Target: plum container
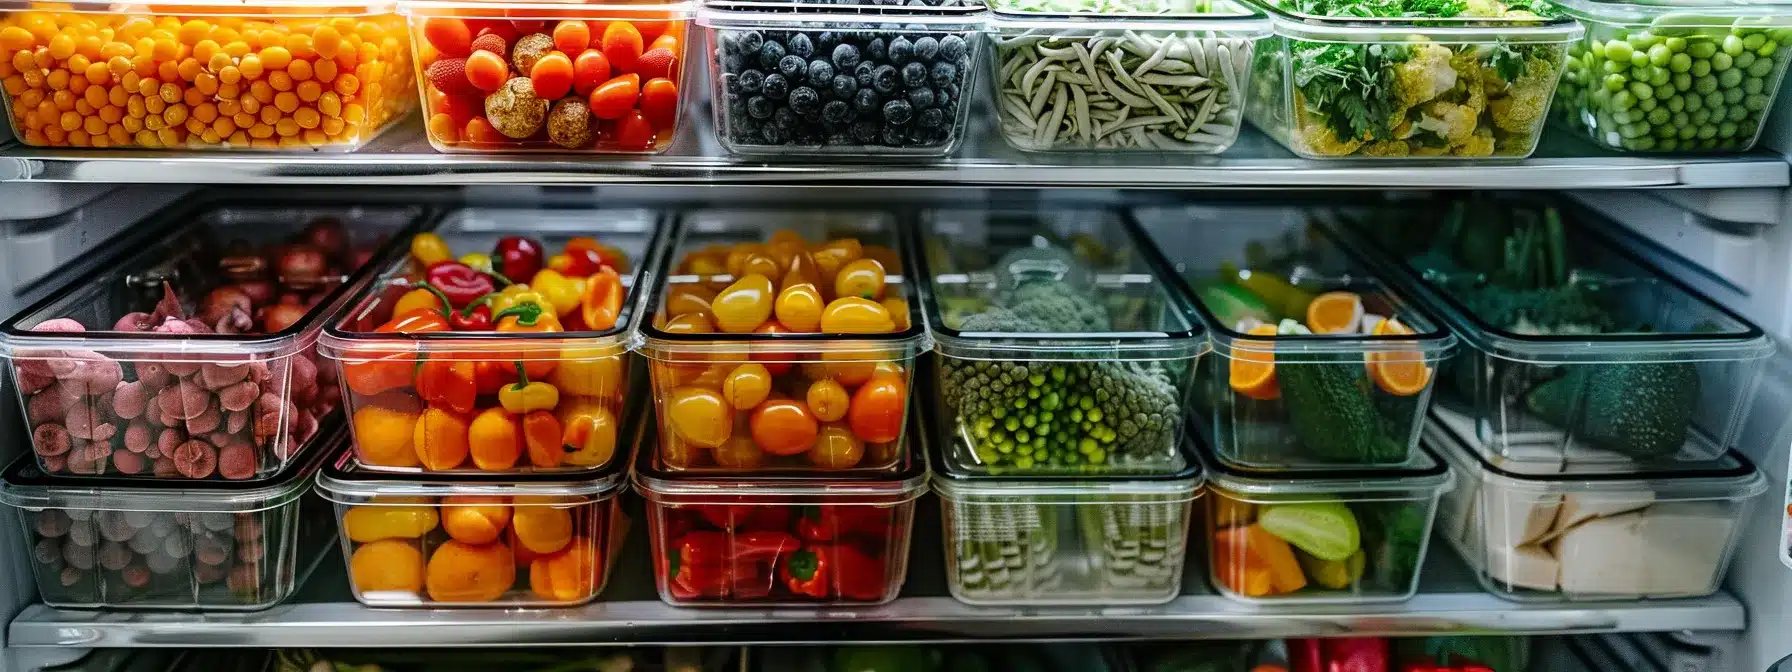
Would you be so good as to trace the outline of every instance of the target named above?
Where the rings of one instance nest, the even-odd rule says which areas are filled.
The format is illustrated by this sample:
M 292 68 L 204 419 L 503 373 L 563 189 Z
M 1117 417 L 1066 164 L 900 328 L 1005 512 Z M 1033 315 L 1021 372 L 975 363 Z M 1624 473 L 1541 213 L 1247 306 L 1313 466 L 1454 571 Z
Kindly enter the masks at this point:
M 29 561 L 42 601 L 51 607 L 80 609 L 242 611 L 266 609 L 287 599 L 323 558 L 335 534 L 325 502 L 308 494 L 310 480 L 347 436 L 340 425 L 329 427 L 305 462 L 266 482 L 162 482 L 111 478 L 72 480 L 49 475 L 30 456 L 17 459 L 0 480 L 0 501 L 16 511 L 31 549 Z
M 158 234 L 145 246 L 126 236 L 110 245 L 98 270 L 0 324 L 0 357 L 5 359 L 31 432 L 31 444 L 41 467 L 49 474 L 130 478 L 256 480 L 269 479 L 299 459 L 340 403 L 333 371 L 320 366 L 314 349 L 327 317 L 342 307 L 375 273 L 367 260 L 415 227 L 424 210 L 404 205 L 336 205 L 216 202 L 167 210 L 152 218 Z

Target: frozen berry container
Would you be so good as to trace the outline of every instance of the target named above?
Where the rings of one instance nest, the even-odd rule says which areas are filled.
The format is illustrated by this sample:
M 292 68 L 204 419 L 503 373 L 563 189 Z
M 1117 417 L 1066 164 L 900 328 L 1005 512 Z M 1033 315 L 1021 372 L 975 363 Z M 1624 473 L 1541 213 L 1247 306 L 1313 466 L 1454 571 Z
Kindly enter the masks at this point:
M 922 0 L 903 6 L 880 3 L 861 4 L 789 0 L 781 2 L 709 2 L 697 18 L 708 34 L 715 129 L 724 148 L 733 153 L 758 157 L 824 156 L 944 157 L 953 153 L 965 137 L 986 12 L 980 4 L 956 0 Z
M 598 472 L 617 456 L 631 361 L 628 357 L 636 302 L 630 293 L 648 277 L 661 236 L 661 214 L 649 210 L 625 209 L 475 207 L 451 211 L 432 231 L 418 234 L 379 263 L 383 275 L 322 331 L 318 348 L 339 381 L 354 432 L 356 458 L 362 469 L 387 472 L 532 473 Z
M 317 437 L 319 426 L 340 404 L 334 371 L 319 366 L 314 347 L 327 316 L 342 308 L 375 274 L 368 261 L 385 246 L 402 240 L 424 211 L 405 205 L 330 205 L 258 202 L 208 202 L 166 210 L 151 219 L 158 232 L 152 244 L 134 245 L 129 237 L 105 251 L 101 269 L 0 324 L 0 358 L 7 359 L 41 467 L 50 474 L 172 479 L 266 480 L 288 466 Z
M 1253 472 L 1229 466 L 1209 452 L 1202 453 L 1209 489 L 1205 514 L 1210 579 L 1215 590 L 1230 598 L 1253 604 L 1352 604 L 1405 601 L 1415 595 L 1440 497 L 1454 487 L 1455 477 L 1442 459 L 1422 447 L 1407 466 L 1395 468 L 1348 468 L 1331 471 Z
M 16 137 L 26 145 L 40 147 L 318 151 L 353 151 L 408 114 L 413 107 L 411 51 L 403 23 L 390 2 L 275 0 L 251 4 L 230 0 L 198 0 L 175 3 L 122 5 L 86 0 L 69 3 L 11 0 L 0 4 L 0 94 Z
M 427 136 L 434 149 L 443 152 L 516 152 L 523 151 L 651 154 L 666 151 L 677 134 L 689 32 L 690 3 L 622 0 L 600 3 L 548 0 L 497 4 L 475 0 L 407 0 L 401 3 L 417 53 L 417 81 L 424 101 Z
M 30 563 L 43 603 L 56 608 L 245 611 L 269 608 L 288 598 L 325 556 L 335 534 L 326 504 L 308 493 L 310 480 L 347 437 L 339 425 L 326 429 L 323 445 L 310 452 L 304 463 L 263 482 L 180 483 L 109 478 L 74 481 L 48 474 L 30 457 L 18 459 L 0 479 L 0 501 L 16 510 L 30 546 Z
M 904 450 L 894 472 L 790 473 L 741 475 L 694 473 L 669 467 L 663 454 L 643 448 L 638 453 L 632 478 L 634 489 L 645 498 L 656 583 L 662 600 L 677 607 L 745 607 L 883 604 L 896 598 L 905 580 L 916 501 L 927 491 L 929 472 L 924 448 L 912 447 Z M 644 422 L 638 444 L 652 446 L 656 427 Z
M 646 296 L 638 335 L 639 351 L 649 358 L 660 425 L 659 450 L 665 469 L 718 472 L 896 472 L 902 467 L 904 434 L 915 360 L 927 348 L 928 338 L 913 295 L 908 247 L 897 231 L 897 214 L 885 211 L 737 210 L 687 212 L 671 239 L 652 294 Z
M 939 375 L 940 448 L 965 469 L 992 474 L 1045 474 L 1178 473 L 1186 466 L 1177 454 L 1197 361 L 1208 346 L 1207 335 L 1187 301 L 1171 288 L 1172 273 L 1118 211 L 1076 207 L 1061 209 L 992 209 L 927 211 L 916 231 L 924 309 L 935 338 Z

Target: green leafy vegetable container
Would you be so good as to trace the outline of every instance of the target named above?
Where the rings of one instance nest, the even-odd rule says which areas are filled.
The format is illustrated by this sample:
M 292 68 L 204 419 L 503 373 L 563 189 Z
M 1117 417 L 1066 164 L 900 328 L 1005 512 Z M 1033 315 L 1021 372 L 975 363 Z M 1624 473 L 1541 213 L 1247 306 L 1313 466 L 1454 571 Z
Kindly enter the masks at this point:
M 1270 33 L 1263 14 L 1226 0 L 1201 0 L 1197 3 L 1147 3 L 1148 7 L 1096 16 L 1081 13 L 1043 13 L 1036 10 L 995 11 L 991 21 L 990 37 L 998 113 L 1003 139 L 1022 151 L 1138 151 L 1216 155 L 1234 144 L 1242 124 L 1254 44 Z
M 1455 477 L 1443 461 L 1429 450 L 1420 449 L 1410 464 L 1396 468 L 1268 473 L 1227 466 L 1210 451 L 1201 453 L 1210 491 L 1205 510 L 1210 579 L 1214 588 L 1229 598 L 1256 604 L 1349 604 L 1403 601 L 1415 595 L 1439 499 L 1454 486 Z
M 976 605 L 1161 604 L 1181 594 L 1192 505 L 1202 495 L 1203 475 L 1193 452 L 1194 437 L 1187 437 L 1163 472 L 1151 475 L 1096 477 L 1069 475 L 990 475 L 983 465 L 965 461 L 962 451 L 934 451 L 935 491 L 940 495 L 949 590 L 957 600 Z
M 1564 471 L 1625 471 L 1650 462 L 1703 462 L 1720 458 L 1738 439 L 1760 380 L 1760 360 L 1772 354 L 1773 342 L 1756 326 L 1627 251 L 1614 229 L 1598 223 L 1599 216 L 1578 206 L 1498 199 L 1399 205 L 1399 210 L 1374 208 L 1338 212 L 1365 255 L 1439 316 L 1468 346 L 1460 357 L 1443 367 L 1436 417 L 1470 440 L 1470 448 L 1501 468 L 1517 462 Z
M 1534 151 L 1570 45 L 1584 30 L 1569 18 L 1540 18 L 1516 2 L 1504 5 L 1497 0 L 1418 0 L 1363 6 L 1339 0 L 1251 0 L 1270 15 L 1274 36 L 1258 45 L 1253 68 L 1253 93 L 1247 99 L 1247 118 L 1262 131 L 1304 158 L 1471 159 L 1522 159 Z M 1410 12 L 1409 16 L 1326 15 L 1321 12 L 1365 14 L 1384 6 Z M 1475 12 L 1483 16 L 1442 18 L 1445 14 Z
M 1572 45 L 1557 96 L 1557 120 L 1586 134 L 1602 147 L 1631 152 L 1742 152 L 1753 147 L 1771 110 L 1792 51 L 1792 4 L 1725 0 L 1674 0 L 1621 2 L 1598 0 L 1558 0 L 1563 11 L 1588 26 L 1584 39 Z
M 1168 474 L 1182 470 L 1177 454 L 1197 360 L 1208 348 L 1207 336 L 1188 304 L 1169 288 L 1170 270 L 1115 210 L 1073 206 L 1069 208 L 1003 208 L 926 211 L 914 230 L 923 313 L 934 338 L 940 394 L 935 395 L 942 449 L 967 469 L 987 474 Z
M 1767 480 L 1742 454 L 1732 449 L 1713 461 L 1692 465 L 1659 465 L 1643 471 L 1570 474 L 1520 471 L 1521 464 L 1497 465 L 1469 448 L 1466 437 L 1447 424 L 1433 422 L 1426 431 L 1428 444 L 1437 449 L 1461 477 L 1462 485 L 1444 498 L 1438 530 L 1474 571 L 1483 587 L 1492 595 L 1520 602 L 1560 602 L 1699 597 L 1716 592 L 1733 557 L 1755 498 L 1767 490 Z
M 1263 470 L 1321 470 L 1349 466 L 1399 466 L 1411 459 L 1432 393 L 1438 365 L 1454 351 L 1455 339 L 1429 311 L 1408 301 L 1379 276 L 1347 254 L 1324 228 L 1310 223 L 1302 208 L 1285 206 L 1222 205 L 1143 208 L 1132 212 L 1137 222 L 1167 258 L 1212 338 L 1214 353 L 1200 370 L 1194 417 L 1209 437 L 1219 460 L 1240 468 Z M 1202 233 L 1198 243 L 1187 236 L 1196 227 Z

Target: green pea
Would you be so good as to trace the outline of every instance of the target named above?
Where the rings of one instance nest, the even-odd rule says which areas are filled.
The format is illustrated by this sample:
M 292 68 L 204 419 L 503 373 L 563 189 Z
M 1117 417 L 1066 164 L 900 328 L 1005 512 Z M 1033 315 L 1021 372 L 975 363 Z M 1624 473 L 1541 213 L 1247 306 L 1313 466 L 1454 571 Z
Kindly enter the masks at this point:
M 1747 69 L 1756 62 L 1757 58 L 1752 52 L 1745 52 L 1733 58 L 1733 67 L 1737 69 Z
M 1680 92 L 1684 92 L 1690 89 L 1693 83 L 1693 77 L 1688 73 L 1678 73 L 1673 76 L 1671 81 L 1674 89 Z
M 1632 67 L 1627 73 L 1630 79 L 1641 81 L 1647 81 L 1651 76 L 1650 65 Z
M 1612 123 L 1611 126 L 1622 126 L 1636 120 L 1637 116 L 1633 114 L 1630 110 L 1620 110 L 1612 113 L 1611 118 Z
M 1649 128 L 1646 122 L 1634 122 L 1621 126 L 1618 130 L 1621 137 L 1627 139 L 1634 139 L 1648 134 Z
M 1615 92 L 1626 88 L 1628 84 L 1628 80 L 1625 76 L 1618 74 L 1611 74 L 1604 77 L 1603 84 L 1607 90 Z
M 1677 127 L 1683 129 L 1691 126 L 1691 119 L 1690 115 L 1684 112 L 1677 112 L 1672 115 L 1671 120 L 1672 124 Z
M 1727 121 L 1719 125 L 1717 133 L 1718 136 L 1725 139 L 1732 138 L 1736 135 L 1738 128 L 1736 124 Z
M 1641 112 L 1648 112 L 1656 109 L 1659 104 L 1655 98 L 1645 98 L 1644 99 L 1640 99 L 1635 109 Z
M 1689 111 L 1699 111 L 1703 106 L 1703 98 L 1695 93 L 1686 96 L 1684 108 Z
M 1613 40 L 1605 44 L 1604 50 L 1605 57 L 1613 61 L 1628 62 L 1630 59 L 1634 50 L 1630 43 L 1620 40 Z
M 1733 34 L 1725 37 L 1722 41 L 1721 47 L 1722 52 L 1733 57 L 1743 52 L 1745 48 L 1743 39 Z
M 1615 92 L 1612 97 L 1611 104 L 1612 108 L 1619 111 L 1627 110 L 1634 106 L 1636 102 L 1635 96 L 1630 90 Z
M 1732 56 L 1726 53 L 1719 53 L 1714 55 L 1710 60 L 1713 70 L 1718 71 L 1722 71 L 1730 68 L 1733 64 L 1733 60 Z
M 1739 86 L 1743 77 L 1743 72 L 1736 69 L 1730 69 L 1720 73 L 1717 79 L 1720 86 L 1726 88 Z
M 1682 113 L 1685 108 L 1685 98 L 1681 95 L 1674 95 L 1668 99 L 1664 104 L 1669 111 L 1676 113 Z
M 1658 108 L 1650 111 L 1645 119 L 1650 123 L 1658 126 L 1666 124 L 1671 120 L 1672 115 L 1666 108 Z
M 1654 35 L 1647 30 L 1643 30 L 1632 34 L 1625 39 L 1634 48 L 1638 50 L 1646 50 L 1653 46 L 1661 41 L 1660 37 Z
M 1760 33 L 1756 33 L 1748 36 L 1742 40 L 1742 48 L 1749 51 L 1754 51 L 1762 47 L 1767 41 L 1766 36 Z
M 1711 58 L 1718 50 L 1717 44 L 1705 41 L 1700 41 L 1689 45 L 1687 51 L 1693 57 L 1699 59 L 1706 59 Z
M 1745 95 L 1743 91 L 1739 88 L 1726 88 L 1723 92 L 1723 96 L 1724 102 L 1728 105 L 1734 105 L 1740 103 Z
M 1648 48 L 1648 56 L 1651 64 L 1657 66 L 1667 66 L 1672 55 L 1671 51 L 1665 44 L 1656 44 Z
M 1692 59 L 1689 55 L 1682 53 L 1674 53 L 1670 55 L 1667 65 L 1672 72 L 1679 73 L 1687 72 L 1692 66 Z
M 1748 95 L 1744 98 L 1743 105 L 1744 109 L 1750 112 L 1760 112 L 1766 109 L 1771 101 L 1770 97 L 1758 93 Z
M 1665 39 L 1664 43 L 1672 52 L 1683 52 L 1687 47 L 1687 41 L 1681 37 L 1669 37 Z
M 1749 114 L 1749 110 L 1745 107 L 1741 105 L 1736 105 L 1728 108 L 1726 118 L 1732 122 L 1740 122 L 1748 118 Z
M 1725 103 L 1724 94 L 1718 90 L 1704 95 L 1705 107 L 1710 108 L 1722 107 Z
M 1751 95 L 1760 94 L 1764 89 L 1764 83 L 1762 79 L 1756 78 L 1750 78 L 1743 83 L 1743 88 L 1745 93 Z
M 1656 141 L 1652 138 L 1643 137 L 1628 141 L 1625 145 L 1627 149 L 1634 151 L 1650 151 L 1654 149 Z
M 1679 144 L 1677 140 L 1673 138 L 1666 138 L 1657 143 L 1657 149 L 1661 151 L 1675 151 L 1679 148 Z
M 1687 123 L 1677 130 L 1677 137 L 1683 141 L 1689 141 L 1695 139 L 1698 131 L 1698 127 Z
M 1651 86 L 1659 88 L 1668 86 L 1671 82 L 1671 73 L 1664 68 L 1656 67 L 1652 66 L 1650 76 L 1647 81 Z
M 1768 32 L 1770 41 L 1783 44 L 1792 40 L 1792 28 L 1779 28 Z
M 1693 89 L 1696 93 L 1702 95 L 1714 92 L 1718 89 L 1718 81 L 1717 77 L 1711 76 L 1703 76 L 1695 79 Z
M 1701 124 L 1697 132 L 1696 137 L 1701 140 L 1708 140 L 1716 137 L 1718 129 L 1716 126 Z
M 1702 77 L 1709 74 L 1711 70 L 1711 64 L 1709 60 L 1697 60 L 1691 66 L 1690 73 L 1696 77 Z
M 1649 65 L 1649 57 L 1647 53 L 1642 51 L 1632 51 L 1629 61 L 1633 67 L 1645 67 Z
M 1763 58 L 1772 57 L 1777 51 L 1779 44 L 1777 41 L 1769 41 L 1764 44 L 1755 52 L 1758 56 Z
M 1589 97 L 1595 107 L 1602 109 L 1608 107 L 1611 99 L 1612 91 L 1604 88 L 1593 90 Z
M 1749 76 L 1758 78 L 1765 77 L 1771 73 L 1774 67 L 1773 60 L 1766 58 L 1760 58 L 1747 68 L 1747 72 Z

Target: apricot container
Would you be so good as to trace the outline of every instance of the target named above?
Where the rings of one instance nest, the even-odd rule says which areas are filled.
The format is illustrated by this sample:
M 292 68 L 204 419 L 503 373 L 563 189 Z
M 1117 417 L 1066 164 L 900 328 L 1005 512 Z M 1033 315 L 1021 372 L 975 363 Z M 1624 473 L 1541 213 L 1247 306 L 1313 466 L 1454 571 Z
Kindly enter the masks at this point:
M 102 251 L 99 269 L 0 324 L 0 358 L 7 359 L 41 469 L 51 474 L 132 478 L 262 480 L 278 474 L 310 446 L 340 402 L 333 371 L 320 368 L 314 349 L 327 316 L 342 308 L 375 274 L 367 259 L 407 235 L 424 211 L 403 205 L 337 205 L 213 202 L 167 209 L 149 220 L 154 236 L 119 238 Z
M 392 317 L 398 297 L 422 284 L 424 270 L 402 248 L 381 261 L 382 276 L 323 332 L 318 344 L 334 373 L 341 373 L 341 389 L 355 437 L 355 457 L 365 470 L 407 473 L 430 471 L 461 473 L 567 473 L 600 471 L 615 458 L 629 376 L 628 341 L 636 302 L 625 297 L 616 325 L 606 330 L 545 333 L 451 332 L 408 334 L 375 332 Z M 451 359 L 493 368 L 512 376 L 520 361 L 533 369 L 552 368 L 545 380 L 559 392 L 555 413 L 563 428 L 587 427 L 565 452 L 558 466 L 538 467 L 526 456 L 516 456 L 511 467 L 484 469 L 469 455 L 467 418 L 451 418 L 428 408 L 414 381 L 416 360 Z M 622 251 L 628 261 L 620 282 L 629 293 L 647 277 L 661 233 L 660 216 L 653 211 L 513 208 L 466 208 L 449 213 L 434 230 L 456 253 L 491 250 L 495 241 L 506 236 L 527 236 L 557 250 L 571 237 L 588 236 Z M 412 380 L 397 388 L 365 386 L 363 372 L 393 366 L 410 367 Z M 479 410 L 499 407 L 496 394 L 481 394 L 476 403 Z
M 652 293 L 644 297 L 636 343 L 650 363 L 660 427 L 658 447 L 665 470 L 740 474 L 877 472 L 890 474 L 901 468 L 914 361 L 929 345 L 914 295 L 909 247 L 898 233 L 896 213 L 880 211 L 743 210 L 687 212 L 669 240 Z M 778 313 L 793 284 L 828 284 L 838 296 L 814 291 L 806 331 L 794 331 L 791 324 L 803 324 L 790 312 Z M 875 260 L 881 281 L 859 290 L 873 298 L 857 295 L 837 280 L 853 262 L 870 265 Z M 829 311 L 849 306 L 889 322 L 842 323 L 845 328 L 830 330 Z M 819 265 L 832 254 L 835 267 Z M 769 287 L 748 289 L 756 281 Z
M 122 6 L 101 2 L 52 3 L 29 0 L 0 2 L 0 94 L 15 136 L 26 145 L 42 147 L 312 151 L 353 151 L 408 114 L 416 100 L 409 95 L 414 71 L 403 22 L 390 2 L 345 3 L 280 0 L 250 4 L 226 0 Z
M 71 480 L 49 475 L 29 456 L 15 461 L 0 480 L 0 502 L 16 510 L 30 546 L 30 563 L 42 601 L 51 607 L 80 609 L 246 611 L 270 608 L 288 598 L 324 557 L 335 533 L 325 502 L 308 494 L 310 482 L 334 450 L 313 450 L 306 463 L 268 482 L 182 483 L 116 479 Z M 340 446 L 347 436 L 338 424 L 326 430 L 326 444 Z

